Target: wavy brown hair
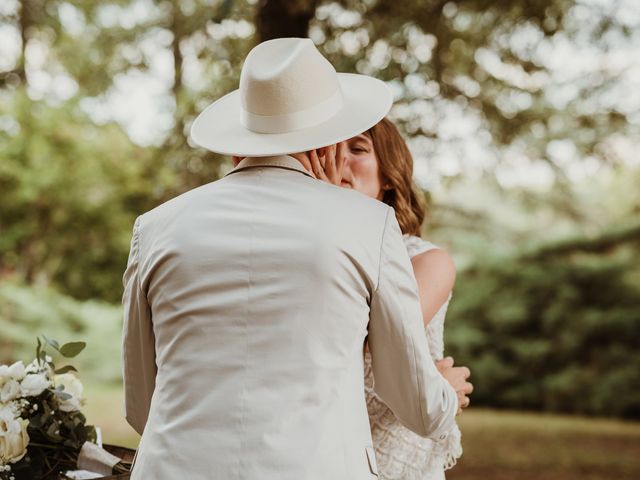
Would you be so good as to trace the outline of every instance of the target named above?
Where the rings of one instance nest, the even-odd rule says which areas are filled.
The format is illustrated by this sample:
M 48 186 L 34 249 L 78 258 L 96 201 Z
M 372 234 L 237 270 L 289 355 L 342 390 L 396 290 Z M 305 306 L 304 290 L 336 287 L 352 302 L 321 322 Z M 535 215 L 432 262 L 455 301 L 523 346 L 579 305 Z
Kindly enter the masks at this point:
M 372 141 L 378 164 L 383 188 L 383 194 L 382 201 L 395 209 L 397 219 L 403 234 L 421 236 L 421 227 L 425 217 L 425 204 L 422 196 L 413 182 L 413 159 L 405 141 L 394 124 L 385 117 L 365 133 Z

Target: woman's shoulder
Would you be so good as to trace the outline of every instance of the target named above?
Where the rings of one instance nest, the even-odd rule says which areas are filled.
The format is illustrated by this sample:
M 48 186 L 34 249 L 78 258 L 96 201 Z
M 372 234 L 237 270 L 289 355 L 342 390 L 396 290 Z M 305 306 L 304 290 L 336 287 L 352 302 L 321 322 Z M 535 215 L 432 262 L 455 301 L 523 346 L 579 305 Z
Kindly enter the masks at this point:
M 443 284 L 451 284 L 452 287 L 455 281 L 456 273 L 455 265 L 451 256 L 447 251 L 435 244 L 416 236 L 404 235 L 403 238 L 414 268 L 417 274 L 423 271 L 430 272 L 440 277 Z

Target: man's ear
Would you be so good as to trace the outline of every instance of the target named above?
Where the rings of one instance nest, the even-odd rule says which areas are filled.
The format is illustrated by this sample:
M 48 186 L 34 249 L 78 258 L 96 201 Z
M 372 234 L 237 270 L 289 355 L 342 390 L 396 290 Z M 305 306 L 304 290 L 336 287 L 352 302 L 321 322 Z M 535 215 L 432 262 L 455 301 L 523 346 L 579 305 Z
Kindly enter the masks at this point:
M 234 167 L 236 167 L 240 162 L 242 160 L 247 157 L 236 156 L 232 156 L 232 162 Z

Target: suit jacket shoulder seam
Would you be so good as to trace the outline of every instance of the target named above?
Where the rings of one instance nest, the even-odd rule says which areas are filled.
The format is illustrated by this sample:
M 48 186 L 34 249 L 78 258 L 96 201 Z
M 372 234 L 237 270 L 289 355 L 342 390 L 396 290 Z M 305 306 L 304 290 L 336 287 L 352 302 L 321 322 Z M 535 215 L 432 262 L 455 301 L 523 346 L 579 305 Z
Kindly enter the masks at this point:
M 135 274 L 137 278 L 136 281 L 139 291 L 146 299 L 146 295 L 142 288 L 141 282 L 140 271 L 141 265 L 140 260 L 141 238 L 141 220 L 143 215 L 141 215 L 136 218 L 134 225 L 134 230 L 135 244 L 136 248 L 135 255 L 136 269 Z
M 379 251 L 378 269 L 377 276 L 376 286 L 372 295 L 376 295 L 377 292 L 380 285 L 381 279 L 381 274 L 382 267 L 383 255 L 385 236 L 387 231 L 389 214 L 391 209 L 388 206 L 386 212 L 383 231 L 381 237 Z

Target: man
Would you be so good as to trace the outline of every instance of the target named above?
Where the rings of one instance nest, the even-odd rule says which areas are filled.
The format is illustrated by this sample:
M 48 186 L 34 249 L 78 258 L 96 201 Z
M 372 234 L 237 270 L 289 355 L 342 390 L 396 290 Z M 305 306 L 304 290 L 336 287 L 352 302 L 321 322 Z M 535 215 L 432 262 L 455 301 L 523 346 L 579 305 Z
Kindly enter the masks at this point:
M 402 422 L 420 435 L 440 438 L 449 429 L 469 387 L 466 370 L 444 365 L 442 376 L 429 357 L 414 276 L 392 208 L 360 194 L 315 180 L 296 158 L 309 162 L 305 152 L 339 142 L 373 126 L 390 110 L 391 96 L 383 82 L 362 75 L 338 74 L 309 39 L 279 39 L 259 44 L 244 62 L 239 89 L 211 104 L 196 120 L 191 131 L 192 141 L 212 151 L 246 157 L 227 177 L 188 192 L 140 216 L 135 223 L 127 269 L 125 273 L 123 353 L 126 419 L 142 436 L 131 479 L 356 480 L 378 477 L 364 397 L 362 348 L 367 335 L 378 393 Z

